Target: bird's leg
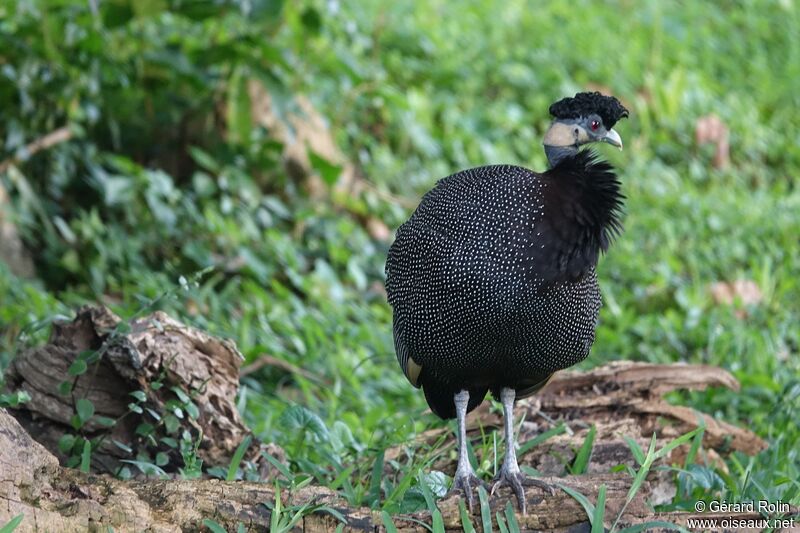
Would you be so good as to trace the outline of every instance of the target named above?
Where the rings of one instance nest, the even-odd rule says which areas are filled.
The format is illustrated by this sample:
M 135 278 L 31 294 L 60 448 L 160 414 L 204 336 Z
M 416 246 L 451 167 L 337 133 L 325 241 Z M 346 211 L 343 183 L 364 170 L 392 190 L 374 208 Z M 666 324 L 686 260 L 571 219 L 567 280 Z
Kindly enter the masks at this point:
M 523 486 L 536 486 L 552 495 L 555 491 L 549 484 L 540 480 L 529 478 L 522 474 L 517 463 L 513 422 L 513 406 L 515 398 L 515 390 L 511 388 L 503 388 L 500 395 L 504 413 L 504 429 L 506 445 L 505 457 L 500 471 L 494 481 L 491 491 L 492 495 L 498 487 L 504 485 L 510 486 L 517 497 L 520 509 L 524 516 L 526 513 L 526 501 Z
M 461 490 L 466 497 L 470 513 L 472 513 L 474 500 L 472 492 L 473 486 L 481 485 L 486 486 L 486 484 L 476 476 L 469 461 L 467 446 L 466 425 L 466 414 L 469 397 L 469 391 L 463 390 L 454 395 L 454 401 L 456 408 L 458 431 L 458 461 L 452 488 L 448 495 L 456 491 Z

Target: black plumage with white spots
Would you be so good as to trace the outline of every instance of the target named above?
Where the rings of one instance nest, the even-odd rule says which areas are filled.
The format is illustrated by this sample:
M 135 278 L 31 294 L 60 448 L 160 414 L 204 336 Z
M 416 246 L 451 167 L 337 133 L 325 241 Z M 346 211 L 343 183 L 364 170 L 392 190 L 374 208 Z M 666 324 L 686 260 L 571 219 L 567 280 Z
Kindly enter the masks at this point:
M 421 386 L 432 410 L 444 419 L 456 416 L 452 396 L 460 390 L 469 390 L 468 412 L 482 402 L 488 390 L 496 397 L 503 386 L 516 389 L 518 399 L 539 390 L 555 371 L 566 368 L 586 358 L 593 342 L 601 300 L 595 269 L 600 251 L 605 251 L 621 226 L 619 218 L 623 197 L 612 167 L 584 149 L 559 160 L 550 170 L 540 173 L 510 165 L 486 166 L 462 171 L 440 180 L 424 197 L 410 219 L 399 228 L 386 263 L 386 288 L 393 311 L 396 354 L 403 370 L 415 386 Z

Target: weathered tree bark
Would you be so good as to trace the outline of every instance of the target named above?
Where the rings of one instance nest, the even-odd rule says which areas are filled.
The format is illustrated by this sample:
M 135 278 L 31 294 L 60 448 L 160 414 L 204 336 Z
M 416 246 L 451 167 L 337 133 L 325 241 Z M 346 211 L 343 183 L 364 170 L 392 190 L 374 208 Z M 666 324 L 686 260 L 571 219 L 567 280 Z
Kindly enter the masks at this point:
M 106 474 L 86 474 L 61 466 L 58 459 L 36 440 L 57 451 L 56 440 L 70 425 L 76 395 L 91 399 L 105 416 L 115 417 L 128 411 L 129 391 L 142 390 L 153 409 L 165 408 L 174 386 L 192 393 L 200 415 L 186 423 L 214 440 L 204 441 L 199 451 L 210 464 L 227 464 L 234 449 L 249 432 L 231 403 L 236 394 L 240 357 L 235 347 L 157 313 L 120 328 L 120 319 L 105 309 L 83 308 L 74 322 L 56 325 L 49 345 L 24 353 L 14 362 L 8 377 L 12 388 L 26 390 L 32 401 L 13 413 L 0 409 L 0 526 L 18 514 L 25 515 L 20 531 L 107 531 L 202 531 L 204 519 L 211 519 L 231 531 L 241 524 L 253 531 L 268 531 L 277 495 L 274 472 L 265 472 L 265 483 L 223 482 L 218 480 L 142 479 L 122 481 Z M 703 423 L 703 452 L 694 459 L 725 467 L 719 456 L 736 449 L 753 455 L 766 447 L 766 443 L 750 432 L 666 401 L 661 396 L 675 389 L 700 389 L 710 386 L 739 387 L 733 376 L 722 370 L 707 366 L 615 363 L 585 373 L 563 372 L 533 401 L 519 402 L 526 419 L 520 430 L 521 444 L 552 428 L 552 436 L 521 455 L 520 463 L 536 468 L 552 485 L 569 487 L 596 503 L 601 486 L 606 492 L 606 527 L 621 513 L 619 526 L 658 520 L 685 525 L 691 517 L 714 518 L 714 514 L 653 513 L 651 505 L 671 500 L 675 492 L 672 473 L 654 468 L 629 505 L 624 505 L 632 480 L 629 473 L 611 470 L 621 464 L 639 468 L 624 437 L 633 438 L 645 451 L 654 433 L 658 448 Z M 383 521 L 379 511 L 351 506 L 326 487 L 309 486 L 299 490 L 280 489 L 281 505 L 307 506 L 295 526 L 306 531 L 333 531 L 343 517 L 346 531 L 382 531 Z M 582 505 L 561 489 L 549 496 L 534 486 L 526 489 L 528 516 L 515 515 L 522 530 L 573 531 L 588 527 L 588 519 Z M 56 392 L 73 361 L 87 350 L 103 351 L 95 370 L 81 374 L 67 397 Z M 564 475 L 593 425 L 596 431 L 587 470 L 580 475 Z M 462 530 L 459 495 L 437 502 L 447 531 Z M 429 511 L 391 517 L 400 531 L 425 531 L 420 523 L 431 524 Z M 498 426 L 501 418 L 486 403 L 469 417 L 473 428 Z M 86 425 L 84 432 L 111 431 L 115 437 L 138 445 L 131 424 L 119 423 L 111 429 Z M 517 503 L 506 488 L 489 497 L 492 516 Z M 112 450 L 101 448 L 95 454 L 106 458 L 91 465 L 98 470 L 112 470 L 121 457 Z M 688 444 L 675 449 L 653 466 L 685 463 Z M 386 475 L 399 475 L 388 467 L 392 459 L 405 459 L 406 447 L 386 450 Z M 446 452 L 434 469 L 453 473 L 454 454 Z M 437 440 L 447 428 L 421 434 L 420 440 Z M 261 447 L 255 443 L 248 456 L 256 462 Z M 471 519 L 480 532 L 480 515 Z M 741 512 L 737 518 L 759 517 Z
M 206 465 L 227 465 L 238 446 L 250 432 L 239 415 L 235 402 L 239 386 L 239 368 L 243 358 L 234 344 L 183 324 L 160 312 L 125 323 L 105 307 L 84 307 L 79 310 L 74 321 L 54 323 L 49 344 L 22 352 L 13 361 L 6 373 L 7 388 L 26 391 L 31 398 L 24 408 L 14 413 L 18 420 L 33 437 L 63 461 L 68 457 L 58 447 L 60 436 L 70 430 L 78 399 L 88 399 L 94 407 L 94 415 L 81 428 L 81 435 L 88 439 L 106 436 L 92 454 L 93 471 L 114 473 L 122 466 L 121 460 L 134 458 L 141 450 L 153 455 L 159 452 L 169 453 L 170 462 L 162 467 L 169 472 L 175 472 L 182 462 L 177 450 L 161 443 L 161 437 L 176 437 L 186 430 L 201 440 L 198 453 Z M 264 476 L 274 476 L 273 470 L 260 454 L 264 450 L 283 461 L 283 452 L 276 445 L 265 446 L 253 441 L 244 458 L 258 463 Z M 174 414 L 178 408 L 182 418 L 174 417 L 179 426 L 168 433 L 160 417 Z M 85 372 L 73 378 L 69 373 L 70 367 L 80 358 L 88 361 Z M 131 410 L 132 393 L 145 398 L 138 413 Z M 152 438 L 141 434 L 142 423 L 153 427 Z M 101 416 L 117 421 L 113 428 L 104 427 Z M 63 394 L 62 383 L 71 381 L 71 390 Z M 115 445 L 114 440 L 131 448 L 133 453 Z M 96 355 L 87 360 L 87 353 Z

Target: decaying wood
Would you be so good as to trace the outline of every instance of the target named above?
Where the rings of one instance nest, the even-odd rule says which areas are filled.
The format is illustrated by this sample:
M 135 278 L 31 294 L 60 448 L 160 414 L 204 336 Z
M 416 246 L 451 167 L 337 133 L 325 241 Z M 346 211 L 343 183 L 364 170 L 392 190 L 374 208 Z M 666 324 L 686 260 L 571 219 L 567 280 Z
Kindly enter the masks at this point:
M 120 319 L 105 308 L 83 308 L 73 322 L 56 324 L 48 345 L 19 354 L 6 376 L 10 387 L 27 391 L 32 400 L 12 415 L 0 409 L 0 525 L 21 512 L 26 516 L 21 530 L 78 531 L 112 528 L 116 531 L 194 531 L 202 529 L 202 520 L 208 518 L 233 531 L 240 522 L 253 531 L 267 531 L 276 494 L 273 472 L 265 473 L 265 483 L 239 482 L 228 483 L 217 480 L 142 479 L 122 481 L 105 474 L 86 474 L 60 466 L 59 460 L 36 440 L 57 453 L 56 440 L 68 427 L 76 397 L 89 397 L 101 415 L 116 418 L 128 412 L 129 391 L 144 390 L 149 405 L 158 410 L 170 399 L 173 386 L 193 395 L 201 416 L 185 423 L 204 439 L 199 452 L 208 464 L 227 464 L 234 449 L 249 432 L 232 403 L 237 391 L 240 357 L 236 347 L 157 312 L 120 329 Z M 654 432 L 658 448 L 699 424 L 704 424 L 704 450 L 696 459 L 724 466 L 719 456 L 736 449 L 753 455 L 767 446 L 753 433 L 683 407 L 669 404 L 661 397 L 672 390 L 717 387 L 739 388 L 735 378 L 721 369 L 703 366 L 615 363 L 587 372 L 561 372 L 536 399 L 521 401 L 516 415 L 526 415 L 520 430 L 521 445 L 545 431 L 558 427 L 562 430 L 520 456 L 520 463 L 536 468 L 551 485 L 571 488 L 595 502 L 601 487 L 605 487 L 607 527 L 622 509 L 633 478 L 613 467 L 624 465 L 638 468 L 625 438 L 632 438 L 645 450 Z M 384 529 L 380 512 L 351 506 L 326 487 L 309 486 L 297 491 L 281 490 L 282 505 L 307 505 L 307 514 L 297 526 L 306 531 L 334 531 L 343 516 L 347 531 L 376 531 Z M 526 490 L 528 515 L 515 517 L 523 530 L 576 531 L 589 527 L 586 513 L 578 502 L 560 488 L 551 496 L 532 486 Z M 675 494 L 672 473 L 655 467 L 619 520 L 620 526 L 660 519 L 685 525 L 689 514 L 653 514 L 651 505 L 669 501 Z M 64 397 L 57 393 L 71 363 L 84 350 L 103 351 L 99 365 L 77 378 L 72 395 Z M 568 468 L 593 425 L 596 433 L 588 467 L 582 475 L 567 475 Z M 437 502 L 447 531 L 461 531 L 460 495 Z M 499 413 L 486 402 L 469 419 L 474 437 L 476 427 L 484 430 L 501 425 Z M 432 523 L 429 511 L 392 516 L 399 531 L 424 531 L 422 524 Z M 123 418 L 112 430 L 112 438 L 136 444 L 134 417 Z M 93 468 L 113 470 L 121 456 L 112 449 L 101 448 L 93 457 Z M 517 504 L 507 488 L 489 497 L 493 515 Z M 403 462 L 408 447 L 386 450 L 386 475 L 397 475 L 390 467 L 394 459 Z M 684 464 L 687 446 L 677 448 L 657 465 Z M 454 452 L 445 450 L 435 469 L 453 473 Z M 425 432 L 419 439 L 431 442 L 444 437 L 453 446 L 448 428 Z M 108 430 L 92 423 L 83 428 L 90 433 Z M 255 461 L 260 448 L 255 443 L 247 456 Z M 485 469 L 492 458 L 477 457 Z M 480 531 L 480 516 L 472 518 Z M 153 382 L 164 382 L 154 390 Z
M 9 389 L 26 391 L 32 399 L 15 415 L 30 433 L 49 450 L 64 460 L 57 441 L 69 429 L 77 398 L 87 398 L 94 406 L 96 415 L 82 427 L 87 437 L 108 436 L 92 456 L 93 466 L 98 471 L 115 472 L 121 465 L 120 460 L 132 458 L 130 454 L 112 442 L 120 442 L 136 451 L 148 446 L 149 452 L 172 452 L 171 463 L 181 462 L 174 450 L 154 448 L 135 431 L 142 421 L 157 424 L 148 410 L 138 414 L 129 412 L 133 392 L 142 390 L 147 399 L 144 405 L 156 413 L 168 412 L 166 403 L 177 399 L 180 392 L 191 397 L 200 415 L 195 420 L 185 412 L 180 425 L 196 437 L 202 438 L 198 453 L 206 465 L 227 465 L 236 448 L 250 432 L 242 420 L 235 405 L 239 384 L 239 369 L 242 357 L 234 344 L 183 324 L 160 312 L 133 321 L 123 329 L 118 328 L 122 320 L 105 307 L 84 307 L 78 311 L 74 321 L 54 323 L 49 344 L 22 352 L 12 363 L 5 376 Z M 70 378 L 68 370 L 81 353 L 102 352 L 102 358 L 78 378 Z M 261 445 L 254 441 L 245 457 L 264 465 L 264 475 L 268 474 L 267 463 L 260 459 Z M 63 395 L 58 390 L 62 382 L 75 379 L 71 394 Z M 98 416 L 119 420 L 113 428 L 107 429 L 98 423 Z M 268 451 L 282 459 L 282 450 L 272 445 Z

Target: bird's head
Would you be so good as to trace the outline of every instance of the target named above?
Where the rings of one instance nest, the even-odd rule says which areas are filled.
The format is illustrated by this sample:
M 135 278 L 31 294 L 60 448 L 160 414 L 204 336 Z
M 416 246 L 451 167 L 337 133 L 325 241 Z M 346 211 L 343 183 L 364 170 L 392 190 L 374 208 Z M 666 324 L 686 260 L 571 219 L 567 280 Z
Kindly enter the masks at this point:
M 595 142 L 605 142 L 622 149 L 623 144 L 620 135 L 612 128 L 618 120 L 628 116 L 628 111 L 615 97 L 602 95 L 598 92 L 581 92 L 572 97 L 564 98 L 552 104 L 548 110 L 554 119 L 544 138 L 545 147 L 575 151 L 582 145 Z

